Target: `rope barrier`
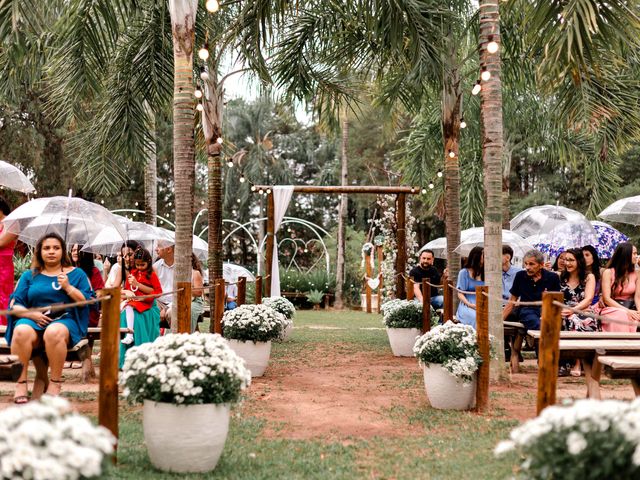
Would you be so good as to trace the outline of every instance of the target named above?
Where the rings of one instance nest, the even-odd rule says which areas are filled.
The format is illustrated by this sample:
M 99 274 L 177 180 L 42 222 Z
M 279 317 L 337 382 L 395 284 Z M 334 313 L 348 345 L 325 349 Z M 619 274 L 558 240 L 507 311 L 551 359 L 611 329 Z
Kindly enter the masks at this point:
M 129 297 L 125 300 L 139 300 L 153 298 L 158 298 L 164 296 L 172 295 L 179 292 L 185 290 L 181 288 L 170 292 L 163 292 L 159 294 L 152 294 L 139 296 Z
M 37 312 L 44 312 L 51 311 L 51 312 L 63 310 L 70 308 L 85 306 L 101 302 L 103 300 L 110 299 L 110 296 L 106 296 L 100 298 L 75 302 L 68 304 L 58 304 L 41 307 L 34 307 L 23 310 L 8 309 L 4 310 L 0 310 L 0 315 L 14 315 L 14 313 Z
M 510 300 L 506 300 L 499 296 L 500 301 L 506 304 L 511 304 L 515 306 L 528 306 L 541 307 L 543 303 L 542 301 L 524 301 L 514 300 L 516 301 Z M 487 297 L 487 298 L 495 300 L 495 297 L 490 295 L 485 292 L 482 292 L 483 296 Z
M 553 304 L 564 309 L 567 309 L 581 316 L 582 316 L 602 321 L 604 320 L 608 323 L 614 323 L 626 325 L 631 325 L 638 326 L 640 323 L 635 321 L 627 320 L 623 320 L 601 315 L 588 311 L 580 310 L 574 307 L 564 304 L 560 302 L 554 301 Z

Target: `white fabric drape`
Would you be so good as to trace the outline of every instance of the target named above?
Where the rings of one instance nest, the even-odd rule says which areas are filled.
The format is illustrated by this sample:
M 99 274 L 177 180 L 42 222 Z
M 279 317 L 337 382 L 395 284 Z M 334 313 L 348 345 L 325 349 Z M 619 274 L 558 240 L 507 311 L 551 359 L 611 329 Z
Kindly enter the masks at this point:
M 280 282 L 279 271 L 278 248 L 278 244 L 276 234 L 280 227 L 285 213 L 287 209 L 291 199 L 294 187 L 292 186 L 274 186 L 272 190 L 274 205 L 274 227 L 273 252 L 271 272 L 271 296 L 280 296 Z

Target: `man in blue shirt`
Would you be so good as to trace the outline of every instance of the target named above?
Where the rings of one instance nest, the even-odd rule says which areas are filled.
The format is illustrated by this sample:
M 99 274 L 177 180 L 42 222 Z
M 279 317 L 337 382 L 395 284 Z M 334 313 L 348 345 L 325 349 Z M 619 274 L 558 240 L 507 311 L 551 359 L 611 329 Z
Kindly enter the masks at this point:
M 513 284 L 510 290 L 511 295 L 509 300 L 514 301 L 520 300 L 524 302 L 530 302 L 541 301 L 543 292 L 547 291 L 560 292 L 560 282 L 559 277 L 556 273 L 548 271 L 544 268 L 544 258 L 542 253 L 537 250 L 529 250 L 524 257 L 524 270 L 516 273 Z M 536 330 L 540 329 L 540 321 L 541 307 L 531 306 L 524 306 L 518 308 L 515 312 L 515 316 L 527 329 Z M 503 321 L 513 312 L 514 303 L 507 303 L 503 311 Z
M 509 300 L 510 296 L 510 292 L 517 272 L 522 271 L 522 268 L 512 265 L 511 263 L 514 253 L 512 248 L 508 245 L 503 245 L 502 250 L 502 286 L 503 284 L 502 294 L 503 300 Z

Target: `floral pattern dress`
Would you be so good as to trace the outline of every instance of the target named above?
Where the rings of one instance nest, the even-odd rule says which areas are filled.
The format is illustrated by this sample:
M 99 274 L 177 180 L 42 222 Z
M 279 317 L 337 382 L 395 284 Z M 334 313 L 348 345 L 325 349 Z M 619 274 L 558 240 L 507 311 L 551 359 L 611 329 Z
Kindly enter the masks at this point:
M 579 315 L 575 313 L 573 313 L 567 317 L 563 317 L 563 322 L 562 329 L 568 331 L 594 332 L 599 330 L 599 328 L 597 320 L 592 318 Z M 569 306 L 575 306 L 584 300 L 585 296 L 585 284 L 579 284 L 574 288 L 570 287 L 568 283 L 561 281 L 561 291 L 564 296 L 564 303 Z

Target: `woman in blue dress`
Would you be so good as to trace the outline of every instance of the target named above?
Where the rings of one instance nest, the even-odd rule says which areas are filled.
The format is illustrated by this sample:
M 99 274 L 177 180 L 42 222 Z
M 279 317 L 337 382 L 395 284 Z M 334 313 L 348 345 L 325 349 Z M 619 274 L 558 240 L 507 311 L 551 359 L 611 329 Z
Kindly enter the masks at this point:
M 46 393 L 57 396 L 61 391 L 62 371 L 68 347 L 73 346 L 86 336 L 89 322 L 89 308 L 85 306 L 56 311 L 30 312 L 26 309 L 83 301 L 92 297 L 93 293 L 88 279 L 82 269 L 73 267 L 67 254 L 64 240 L 55 233 L 49 233 L 42 237 L 36 245 L 31 268 L 22 275 L 11 298 L 10 305 L 14 313 L 9 319 L 5 337 L 13 355 L 17 355 L 25 367 L 17 383 L 14 399 L 15 403 L 26 403 L 28 399 L 27 368 L 32 352 L 36 349 L 44 347 L 50 365 L 50 383 Z M 46 383 L 46 373 L 38 372 L 38 377 Z
M 475 292 L 475 286 L 484 286 L 484 268 L 483 247 L 476 246 L 470 252 L 464 268 L 459 272 L 457 284 L 458 289 L 464 291 L 471 291 Z M 457 293 L 460 302 L 456 313 L 456 317 L 459 322 L 476 328 L 476 294 L 463 294 L 459 292 Z

